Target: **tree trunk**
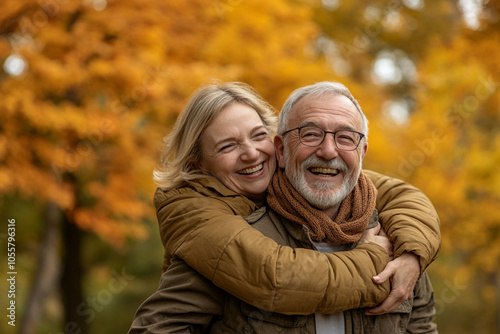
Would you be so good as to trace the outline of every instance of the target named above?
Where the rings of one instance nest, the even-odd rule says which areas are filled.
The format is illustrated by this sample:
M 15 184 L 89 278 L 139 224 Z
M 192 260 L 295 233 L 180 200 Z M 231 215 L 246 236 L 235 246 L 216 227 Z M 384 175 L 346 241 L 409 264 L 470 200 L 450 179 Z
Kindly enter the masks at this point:
M 46 207 L 43 222 L 43 229 L 44 233 L 42 241 L 41 249 L 39 254 L 37 271 L 35 276 L 27 303 L 25 311 L 20 327 L 19 334 L 34 334 L 42 312 L 42 306 L 45 298 L 56 285 L 60 272 L 60 263 L 58 251 L 60 240 L 60 234 L 59 230 L 61 218 L 61 212 L 57 205 L 53 202 L 49 202 Z
M 499 333 L 500 334 L 500 275 L 497 271 L 497 273 L 495 273 L 496 285 L 496 300 L 497 320 L 497 333 Z
M 82 316 L 78 314 L 78 309 L 83 305 L 82 290 L 82 280 L 83 274 L 81 256 L 81 242 L 83 233 L 74 223 L 70 221 L 69 217 L 65 215 L 63 230 L 64 256 L 63 254 L 63 272 L 61 281 L 62 297 L 64 308 L 64 331 L 71 333 L 86 334 L 88 330 L 86 321 Z

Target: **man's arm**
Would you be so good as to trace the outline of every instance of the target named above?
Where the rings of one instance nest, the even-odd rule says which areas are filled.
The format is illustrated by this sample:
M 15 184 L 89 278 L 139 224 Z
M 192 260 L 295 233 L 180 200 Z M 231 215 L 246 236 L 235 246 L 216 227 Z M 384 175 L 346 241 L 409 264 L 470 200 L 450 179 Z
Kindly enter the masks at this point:
M 138 309 L 128 334 L 137 334 L 192 333 L 205 333 L 213 321 L 221 317 L 223 313 L 223 292 L 191 268 L 184 261 L 174 258 L 168 269 L 162 274 L 158 290 L 149 297 Z

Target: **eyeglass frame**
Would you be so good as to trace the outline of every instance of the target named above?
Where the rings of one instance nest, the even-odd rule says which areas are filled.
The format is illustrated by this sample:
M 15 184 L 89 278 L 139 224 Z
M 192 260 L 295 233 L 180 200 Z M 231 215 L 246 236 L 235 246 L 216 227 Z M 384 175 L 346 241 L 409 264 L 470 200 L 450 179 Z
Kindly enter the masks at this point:
M 299 140 L 302 145 L 309 147 L 317 147 L 321 145 L 324 141 L 326 137 L 327 134 L 329 133 L 333 134 L 334 141 L 335 145 L 339 150 L 348 152 L 355 151 L 359 146 L 361 142 L 366 136 L 362 133 L 357 131 L 346 129 L 342 129 L 335 131 L 328 131 L 316 125 L 312 124 L 308 124 L 306 125 L 302 125 L 298 127 L 288 130 L 285 131 L 280 135 L 283 136 L 295 130 L 298 130 Z M 336 134 L 342 131 L 346 131 L 356 133 L 361 136 L 358 142 L 355 147 L 351 150 L 347 150 L 339 148 L 336 139 Z M 310 145 L 303 143 L 300 134 L 301 128 L 312 127 L 317 128 L 323 131 L 324 134 L 322 140 L 316 145 Z

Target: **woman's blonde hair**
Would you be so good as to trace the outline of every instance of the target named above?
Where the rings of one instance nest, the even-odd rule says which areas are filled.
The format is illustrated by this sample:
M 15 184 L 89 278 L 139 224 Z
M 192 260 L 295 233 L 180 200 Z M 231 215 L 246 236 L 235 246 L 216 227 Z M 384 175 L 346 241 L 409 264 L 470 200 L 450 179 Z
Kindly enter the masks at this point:
M 160 165 L 154 172 L 154 179 L 159 187 L 169 189 L 177 186 L 187 181 L 196 179 L 208 173 L 200 168 L 200 162 L 202 158 L 201 145 L 201 135 L 223 109 L 234 103 L 240 103 L 252 107 L 259 115 L 271 136 L 275 133 L 277 119 L 274 109 L 249 85 L 239 82 L 232 82 L 228 83 L 217 83 L 201 86 L 192 95 L 184 109 L 178 117 L 172 130 L 168 136 L 164 138 L 164 147 L 162 151 Z

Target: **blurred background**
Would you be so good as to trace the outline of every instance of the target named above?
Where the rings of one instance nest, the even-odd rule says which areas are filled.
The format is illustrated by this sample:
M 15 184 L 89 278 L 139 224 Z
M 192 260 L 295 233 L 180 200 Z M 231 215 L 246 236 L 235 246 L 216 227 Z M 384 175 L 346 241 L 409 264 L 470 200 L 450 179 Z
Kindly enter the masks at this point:
M 155 187 L 152 176 L 164 138 L 195 87 L 214 79 L 245 82 L 256 88 L 278 111 L 293 89 L 322 80 L 340 81 L 350 88 L 370 120 L 370 142 L 364 167 L 406 180 L 421 189 L 431 198 L 440 216 L 443 242 L 439 258 L 429 269 L 435 291 L 438 327 L 441 333 L 500 333 L 500 61 L 500 3 L 495 0 L 370 0 L 193 0 L 189 1 L 127 0 L 2 0 L 0 12 L 0 210 L 1 214 L 0 301 L 0 333 L 126 333 L 141 302 L 156 289 L 162 264 L 162 252 L 152 200 Z M 12 300 L 16 305 L 12 322 Z

